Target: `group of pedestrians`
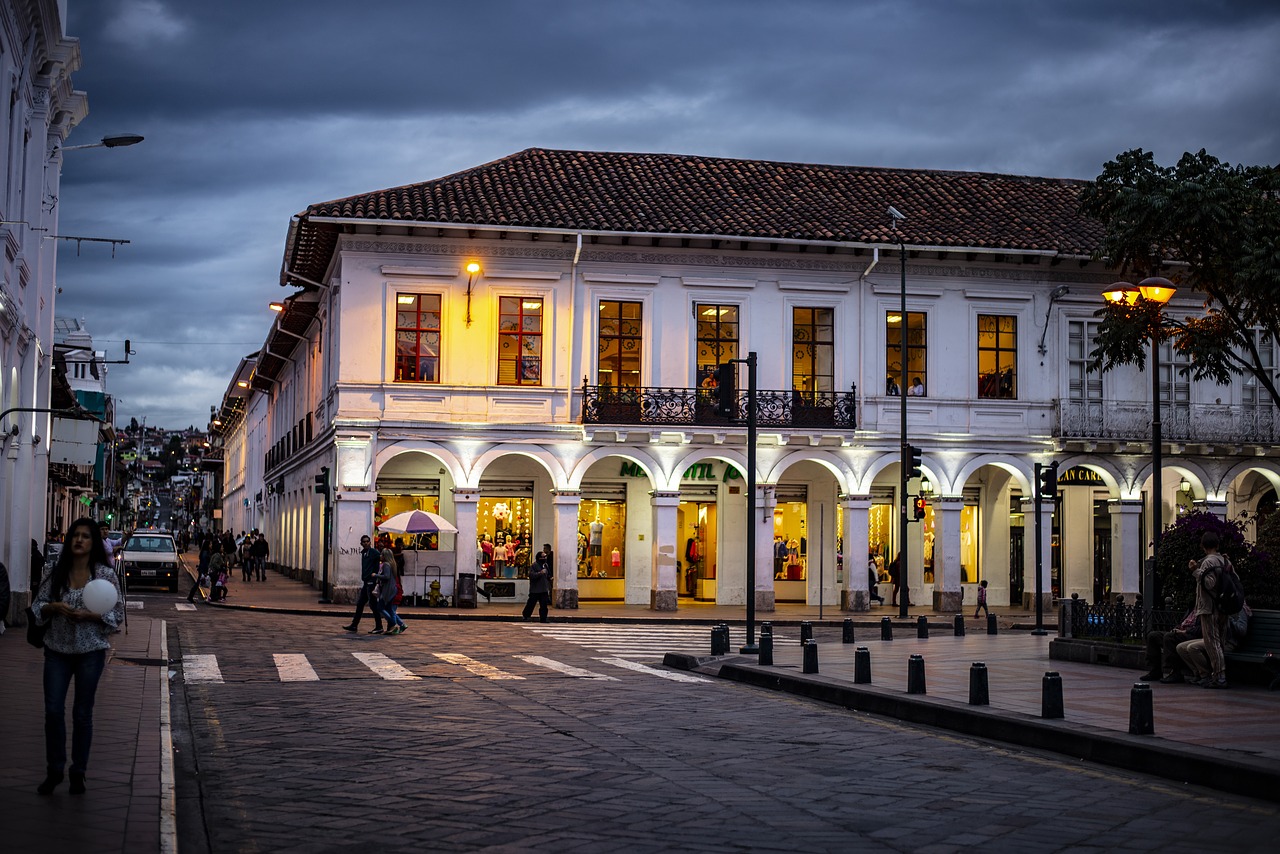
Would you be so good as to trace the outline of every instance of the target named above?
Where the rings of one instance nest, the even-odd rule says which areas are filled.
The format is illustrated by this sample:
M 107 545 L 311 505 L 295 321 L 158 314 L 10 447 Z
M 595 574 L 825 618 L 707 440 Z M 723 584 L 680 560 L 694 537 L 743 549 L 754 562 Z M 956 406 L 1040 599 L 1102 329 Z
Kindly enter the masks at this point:
M 403 589 L 396 557 L 391 548 L 375 549 L 370 536 L 361 536 L 361 588 L 357 597 L 356 610 L 351 623 L 343 628 L 347 631 L 357 633 L 366 605 L 370 607 L 375 625 L 370 634 L 396 635 L 404 633 L 408 627 L 398 613 L 398 608 L 403 598 Z
M 196 595 L 204 588 L 209 588 L 207 602 L 223 602 L 228 594 L 230 580 L 236 561 L 240 563 L 243 582 L 250 582 L 256 577 L 259 582 L 266 582 L 266 560 L 269 554 L 269 547 L 264 534 L 256 530 L 238 537 L 228 532 L 220 536 L 211 534 L 204 537 L 200 543 L 196 578 L 188 592 L 187 601 L 193 603 Z

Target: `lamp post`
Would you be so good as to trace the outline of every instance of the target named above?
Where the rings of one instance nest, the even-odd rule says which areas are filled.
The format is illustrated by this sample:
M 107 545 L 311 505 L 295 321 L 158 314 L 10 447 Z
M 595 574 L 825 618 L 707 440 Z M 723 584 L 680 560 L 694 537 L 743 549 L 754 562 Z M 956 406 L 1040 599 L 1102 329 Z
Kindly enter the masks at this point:
M 1150 631 L 1150 617 L 1156 595 L 1155 586 L 1155 565 L 1160 548 L 1162 521 L 1162 444 L 1161 421 L 1160 355 L 1159 350 L 1162 338 L 1162 308 L 1177 291 L 1171 280 L 1161 277 L 1148 277 L 1135 286 L 1127 282 L 1116 282 L 1103 295 L 1111 303 L 1133 305 L 1139 298 L 1157 304 L 1156 321 L 1151 332 L 1152 416 L 1151 425 L 1153 469 L 1152 474 L 1152 556 L 1145 564 L 1143 579 L 1143 611 L 1145 629 Z
M 144 137 L 140 135 L 127 133 L 104 136 L 99 142 L 60 147 L 62 152 L 68 151 L 102 147 L 111 148 L 135 145 L 143 141 Z
M 898 570 L 899 588 L 899 618 L 908 618 L 909 582 L 907 566 L 908 506 L 908 488 L 910 447 L 907 441 L 907 409 L 906 392 L 908 388 L 907 343 L 906 260 L 905 243 L 897 231 L 898 220 L 904 220 L 906 216 L 890 205 L 888 212 L 892 218 L 893 230 L 898 243 L 900 262 L 900 333 L 899 338 L 900 380 L 898 392 L 900 399 L 900 480 Z

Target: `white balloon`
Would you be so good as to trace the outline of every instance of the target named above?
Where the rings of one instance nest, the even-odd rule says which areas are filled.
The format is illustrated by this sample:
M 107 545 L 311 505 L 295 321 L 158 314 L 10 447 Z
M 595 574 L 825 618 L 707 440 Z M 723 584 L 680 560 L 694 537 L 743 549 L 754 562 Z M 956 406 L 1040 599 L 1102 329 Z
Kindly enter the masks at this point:
M 108 613 L 116 604 L 118 599 L 117 588 L 108 580 L 99 578 L 91 581 L 86 585 L 83 591 L 83 598 L 85 606 L 88 610 L 100 615 Z

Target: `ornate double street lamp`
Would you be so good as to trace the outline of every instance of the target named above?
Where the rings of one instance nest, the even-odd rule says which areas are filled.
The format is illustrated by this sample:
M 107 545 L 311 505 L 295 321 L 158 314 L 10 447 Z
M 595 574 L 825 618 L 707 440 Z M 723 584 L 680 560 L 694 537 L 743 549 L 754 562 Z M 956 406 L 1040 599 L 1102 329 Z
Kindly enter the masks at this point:
M 1154 319 L 1147 334 L 1151 343 L 1152 409 L 1151 431 L 1153 464 L 1151 497 L 1152 541 L 1152 556 L 1144 565 L 1142 598 L 1145 630 L 1151 629 L 1151 614 L 1155 598 L 1155 567 L 1159 552 L 1162 524 L 1162 461 L 1160 347 L 1164 337 L 1162 308 L 1177 291 L 1171 280 L 1161 277 L 1148 277 L 1135 286 L 1127 282 L 1118 282 L 1110 286 L 1103 295 L 1111 303 L 1132 306 L 1141 300 L 1154 305 Z

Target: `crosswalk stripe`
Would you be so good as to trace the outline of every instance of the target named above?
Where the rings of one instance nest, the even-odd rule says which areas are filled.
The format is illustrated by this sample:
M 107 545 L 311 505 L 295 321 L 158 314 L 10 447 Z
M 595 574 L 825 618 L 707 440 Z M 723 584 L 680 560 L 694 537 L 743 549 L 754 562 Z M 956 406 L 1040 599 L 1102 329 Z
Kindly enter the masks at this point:
M 464 654 L 450 653 L 433 653 L 434 656 L 455 665 L 461 666 L 472 674 L 486 679 L 499 680 L 523 680 L 524 677 L 508 673 L 488 664 L 474 660 Z
M 224 681 L 218 665 L 216 655 L 208 654 L 191 654 L 183 656 L 183 671 L 185 681 L 189 683 L 223 683 Z
M 673 681 L 685 683 L 705 683 L 711 681 L 704 678 L 674 672 L 658 670 L 636 662 L 614 657 L 615 658 L 597 658 L 596 660 L 618 667 Z
M 309 662 L 306 656 L 302 654 L 277 654 L 272 655 L 281 681 L 288 682 L 311 681 L 319 681 L 319 677 Z
M 351 654 L 384 680 L 416 680 L 421 678 L 381 653 L 354 652 Z
M 197 610 L 197 606 L 191 603 L 175 603 L 175 609 L 181 611 L 193 611 Z
M 515 657 L 528 663 L 571 676 L 575 677 L 605 681 L 619 681 L 614 677 L 579 668 L 541 656 L 533 656 L 517 655 Z

